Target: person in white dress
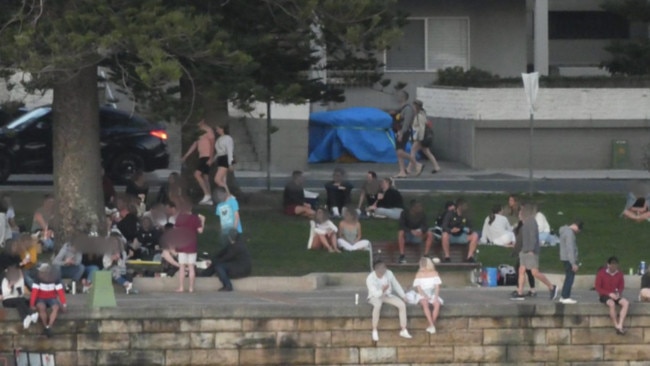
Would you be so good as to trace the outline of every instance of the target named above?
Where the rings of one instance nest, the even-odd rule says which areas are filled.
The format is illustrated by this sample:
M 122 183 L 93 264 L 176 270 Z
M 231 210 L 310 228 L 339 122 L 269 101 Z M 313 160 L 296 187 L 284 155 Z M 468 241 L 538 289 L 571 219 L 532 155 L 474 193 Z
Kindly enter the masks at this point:
M 377 330 L 382 304 L 386 303 L 397 308 L 399 313 L 399 319 L 401 330 L 399 334 L 402 338 L 410 339 L 412 338 L 407 329 L 407 322 L 406 305 L 404 301 L 406 295 L 403 289 L 391 271 L 387 269 L 385 263 L 381 261 L 376 261 L 373 265 L 373 271 L 367 277 L 366 282 L 368 293 L 368 302 L 373 306 L 372 319 L 372 340 L 376 342 L 380 339 Z
M 491 244 L 508 247 L 513 247 L 516 240 L 513 229 L 506 216 L 502 215 L 502 208 L 499 204 L 492 208 L 490 215 L 485 219 L 482 231 L 482 235 L 480 241 L 483 244 Z
M 435 325 L 439 315 L 440 309 L 444 302 L 439 293 L 442 282 L 433 262 L 430 258 L 424 257 L 420 259 L 419 268 L 414 280 L 413 286 L 416 292 L 416 300 L 422 307 L 430 326 L 425 330 L 431 334 L 437 333 Z

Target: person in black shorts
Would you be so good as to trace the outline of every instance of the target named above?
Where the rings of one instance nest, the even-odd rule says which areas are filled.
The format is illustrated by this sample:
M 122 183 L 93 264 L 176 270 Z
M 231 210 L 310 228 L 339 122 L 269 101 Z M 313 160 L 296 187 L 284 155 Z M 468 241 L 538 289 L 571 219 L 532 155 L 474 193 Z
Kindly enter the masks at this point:
M 409 172 L 406 169 L 404 162 L 405 159 L 409 161 L 409 166 L 414 166 L 416 169 L 416 174 L 422 173 L 423 165 L 418 163 L 409 153 L 406 153 L 406 146 L 411 139 L 413 120 L 414 122 L 415 112 L 412 105 L 408 102 L 409 98 L 409 94 L 403 90 L 397 91 L 397 98 L 400 108 L 394 115 L 395 123 L 395 127 L 400 129 L 395 130 L 395 142 L 397 158 L 398 158 L 399 172 L 394 178 L 405 178 Z
M 194 174 L 194 176 L 202 190 L 204 194 L 203 199 L 198 203 L 204 205 L 212 205 L 213 203 L 211 196 L 209 179 L 210 167 L 215 151 L 215 134 L 212 128 L 206 123 L 204 119 L 201 119 L 198 124 L 198 127 L 200 134 L 197 139 L 188 150 L 182 159 L 183 163 L 196 149 L 198 151 L 199 159 Z
M 599 270 L 596 277 L 595 286 L 596 292 L 598 293 L 600 302 L 608 306 L 610 317 L 614 325 L 617 334 L 622 335 L 626 332 L 624 324 L 630 304 L 628 300 L 623 297 L 624 286 L 624 275 L 619 271 L 618 267 L 619 263 L 617 257 L 610 257 L 607 262 L 607 265 Z M 616 309 L 617 305 L 621 308 L 620 313 L 617 315 Z

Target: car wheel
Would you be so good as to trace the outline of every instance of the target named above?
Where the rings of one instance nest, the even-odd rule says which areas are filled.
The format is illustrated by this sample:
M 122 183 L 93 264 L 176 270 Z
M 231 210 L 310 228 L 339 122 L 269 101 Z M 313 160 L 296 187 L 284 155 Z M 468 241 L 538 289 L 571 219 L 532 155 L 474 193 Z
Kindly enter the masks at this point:
M 7 181 L 11 173 L 11 159 L 8 155 L 4 153 L 0 153 L 0 183 L 3 183 Z
M 136 172 L 140 171 L 144 168 L 144 164 L 143 159 L 139 156 L 135 154 L 131 153 L 127 153 L 120 155 L 112 161 L 111 168 L 111 178 L 117 182 L 123 183 L 131 179 Z

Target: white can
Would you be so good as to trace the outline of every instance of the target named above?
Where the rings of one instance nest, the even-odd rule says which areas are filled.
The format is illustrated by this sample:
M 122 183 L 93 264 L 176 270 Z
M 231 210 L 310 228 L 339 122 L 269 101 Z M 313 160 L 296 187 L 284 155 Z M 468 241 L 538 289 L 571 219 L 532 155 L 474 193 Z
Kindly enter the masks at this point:
M 358 305 L 359 303 L 359 295 L 357 292 L 355 295 L 355 305 Z
M 72 295 L 76 295 L 76 282 L 74 281 L 72 281 L 71 286 L 71 293 Z

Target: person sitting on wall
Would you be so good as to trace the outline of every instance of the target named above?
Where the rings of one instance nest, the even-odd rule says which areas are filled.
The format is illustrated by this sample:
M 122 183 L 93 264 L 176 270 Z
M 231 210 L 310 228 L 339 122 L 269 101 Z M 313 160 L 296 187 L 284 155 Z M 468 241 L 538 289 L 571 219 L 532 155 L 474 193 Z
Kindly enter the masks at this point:
M 434 227 L 430 229 L 433 234 L 435 239 L 441 240 L 443 231 L 442 226 L 443 222 L 444 222 L 447 215 L 452 215 L 455 211 L 456 207 L 454 201 L 447 201 L 445 203 L 443 211 L 437 216 Z
M 650 197 L 637 196 L 633 193 L 631 191 L 628 195 L 627 203 L 622 215 L 624 217 L 637 222 L 641 222 L 645 221 L 650 220 L 650 214 L 649 205 Z
M 623 297 L 624 286 L 624 275 L 618 269 L 619 263 L 617 257 L 610 257 L 607 262 L 607 266 L 599 270 L 595 282 L 595 289 L 599 296 L 600 302 L 608 306 L 610 317 L 614 325 L 617 334 L 621 335 L 625 334 L 624 322 L 629 308 L 629 301 Z M 617 316 L 616 309 L 616 305 L 621 307 L 620 313 Z
M 82 263 L 82 253 L 78 250 L 70 243 L 65 243 L 52 261 L 53 266 L 58 272 L 62 280 L 63 279 L 70 279 L 75 283 L 81 280 L 85 270 L 85 268 Z M 86 284 L 84 280 L 84 287 Z
M 345 180 L 345 173 L 343 169 L 339 168 L 335 168 L 333 174 L 333 180 L 325 184 L 325 187 L 327 195 L 327 205 L 333 218 L 340 218 L 344 207 L 351 201 L 351 193 L 353 186 L 349 181 Z
M 387 269 L 386 264 L 381 261 L 376 261 L 373 265 L 373 271 L 367 277 L 366 282 L 368 293 L 368 302 L 373 306 L 372 317 L 372 340 L 375 342 L 379 341 L 378 326 L 382 305 L 387 303 L 397 308 L 399 313 L 399 321 L 401 330 L 399 336 L 403 338 L 410 339 L 412 338 L 407 329 L 407 318 L 406 305 L 404 300 L 406 295 L 403 289 L 391 271 Z
M 233 286 L 231 280 L 250 276 L 252 269 L 251 257 L 243 239 L 236 229 L 230 229 L 227 235 L 229 244 L 210 261 L 208 261 L 208 268 L 202 274 L 202 276 L 211 276 L 216 274 L 221 282 L 223 287 L 217 291 L 233 291 Z
M 516 240 L 514 232 L 513 234 L 513 229 L 508 220 L 502 213 L 502 208 L 499 204 L 492 208 L 490 215 L 485 219 L 482 231 L 482 235 L 480 241 L 483 244 L 490 244 L 508 247 L 513 247 Z
M 433 233 L 428 230 L 427 220 L 422 204 L 414 200 L 411 202 L 409 210 L 402 211 L 399 221 L 398 243 L 399 253 L 400 251 L 399 263 L 406 263 L 406 259 L 404 253 L 406 244 L 416 244 L 418 245 L 424 243 L 425 247 L 424 252 L 424 256 L 428 256 L 433 242 Z
M 35 234 L 38 233 L 38 236 L 45 250 L 54 250 L 54 233 L 50 226 L 55 218 L 55 200 L 53 196 L 47 193 L 44 197 L 42 205 L 34 212 L 32 224 L 31 228 L 31 232 Z
M 394 187 L 392 178 L 384 178 L 381 182 L 380 186 L 381 190 L 377 197 L 377 201 L 367 209 L 374 217 L 381 218 L 387 218 L 395 220 L 399 219 L 404 207 L 403 199 L 399 191 Z
M 468 209 L 468 204 L 464 199 L 460 198 L 456 201 L 456 210 L 450 215 L 445 215 L 445 220 L 442 225 L 443 230 L 442 239 L 442 247 L 445 255 L 444 262 L 450 262 L 450 244 L 454 244 L 469 245 L 468 253 L 466 261 L 470 263 L 475 262 L 474 255 L 477 248 L 478 240 L 479 239 L 477 233 L 472 231 L 470 221 L 465 215 Z
M 647 270 L 645 274 L 644 273 L 641 279 L 641 288 L 639 296 L 639 301 L 642 302 L 650 302 L 650 270 Z
M 292 180 L 285 186 L 283 194 L 283 207 L 285 215 L 296 216 L 300 216 L 310 218 L 314 217 L 315 212 L 311 206 L 306 201 L 304 191 L 304 179 L 302 171 L 294 171 L 292 174 Z

